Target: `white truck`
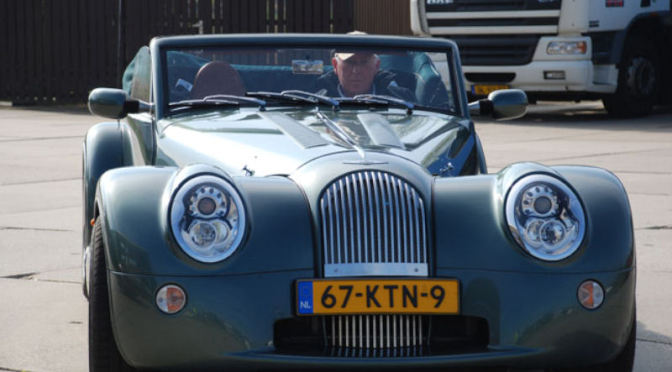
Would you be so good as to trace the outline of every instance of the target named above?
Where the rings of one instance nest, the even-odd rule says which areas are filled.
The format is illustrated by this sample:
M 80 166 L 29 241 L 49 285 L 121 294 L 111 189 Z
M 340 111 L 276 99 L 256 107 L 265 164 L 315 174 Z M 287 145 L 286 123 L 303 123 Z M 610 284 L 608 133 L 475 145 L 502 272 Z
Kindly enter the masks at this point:
M 610 114 L 621 116 L 648 115 L 653 105 L 671 103 L 672 69 L 672 0 L 411 0 L 411 28 L 416 35 L 451 38 L 459 45 L 465 82 L 471 99 L 484 96 L 496 89 L 515 88 L 525 90 L 531 103 L 539 99 L 556 100 L 602 99 L 605 107 Z

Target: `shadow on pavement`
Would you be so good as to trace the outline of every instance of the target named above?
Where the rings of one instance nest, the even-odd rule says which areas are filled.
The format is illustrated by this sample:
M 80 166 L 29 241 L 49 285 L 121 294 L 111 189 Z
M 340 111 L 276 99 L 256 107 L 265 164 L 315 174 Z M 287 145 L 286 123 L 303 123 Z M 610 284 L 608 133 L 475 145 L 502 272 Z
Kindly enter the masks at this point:
M 641 321 L 637 321 L 637 340 L 641 342 L 648 342 L 667 345 L 672 347 L 672 337 L 659 333 L 647 328 L 646 324 L 642 323 Z
M 576 103 L 541 102 L 528 106 L 528 113 L 520 119 L 496 122 L 497 125 L 560 127 L 583 129 L 626 130 L 650 131 L 652 132 L 672 130 L 672 106 L 656 107 L 651 115 L 645 117 L 631 118 L 623 118 L 613 117 L 607 114 L 600 101 L 591 101 Z M 477 123 L 486 124 L 489 120 L 477 119 Z
M 88 109 L 87 105 L 83 104 L 79 104 L 75 105 L 47 105 L 43 106 L 35 105 L 25 105 L 9 106 L 5 108 L 12 110 L 23 110 L 44 112 L 53 113 L 60 113 L 76 115 L 83 115 L 92 116 Z

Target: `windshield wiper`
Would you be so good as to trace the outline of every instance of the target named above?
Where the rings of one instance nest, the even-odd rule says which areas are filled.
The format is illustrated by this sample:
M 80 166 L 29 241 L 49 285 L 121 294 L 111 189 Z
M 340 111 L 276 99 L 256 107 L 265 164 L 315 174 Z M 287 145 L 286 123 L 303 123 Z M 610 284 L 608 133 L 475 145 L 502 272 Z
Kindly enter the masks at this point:
M 211 99 L 207 100 L 203 99 L 190 99 L 174 102 L 169 103 L 169 109 L 174 112 L 185 110 L 194 109 L 224 107 L 239 107 L 240 103 L 235 101 L 222 99 Z
M 266 105 L 266 101 L 259 99 L 245 96 L 233 95 L 218 94 L 216 95 L 212 95 L 204 97 L 203 100 L 205 101 L 214 100 L 212 99 L 219 100 L 223 99 L 226 100 L 232 100 L 241 103 L 249 103 L 258 105 L 260 107 L 260 111 L 265 111 Z
M 407 109 L 407 113 L 410 114 L 415 110 L 420 110 L 433 111 L 451 115 L 456 115 L 457 113 L 456 109 L 447 108 L 443 108 L 435 106 L 430 106 L 413 103 L 406 101 L 402 99 L 390 96 L 384 95 L 363 94 L 350 98 L 350 99 L 355 101 L 360 100 L 367 100 L 379 102 L 381 101 L 385 102 L 389 104 L 394 104 L 403 107 Z M 338 99 L 344 101 L 349 98 L 344 98 L 342 99 Z
M 339 102 L 329 97 L 319 94 L 298 90 L 286 90 L 279 93 L 275 92 L 262 91 L 256 92 L 247 92 L 246 95 L 250 97 L 258 97 L 268 99 L 275 99 L 281 101 L 286 101 L 292 103 L 305 103 L 313 105 L 322 104 L 326 104 L 331 106 L 337 110 L 339 106 Z
M 207 96 L 201 99 L 191 99 L 174 102 L 169 103 L 169 108 L 174 112 L 183 110 L 194 109 L 220 107 L 238 107 L 245 103 L 258 105 L 261 111 L 265 111 L 266 103 L 264 100 L 242 96 L 234 95 L 216 94 L 218 95 L 213 95 Z
M 254 97 L 268 99 L 274 99 L 280 101 L 284 101 L 292 103 L 303 103 L 314 104 L 318 102 L 314 99 L 300 96 L 286 95 L 281 93 L 264 91 L 258 91 L 256 92 L 247 92 L 246 96 L 250 97 Z
M 327 96 L 321 94 L 313 93 L 308 92 L 300 90 L 286 90 L 280 93 L 285 96 L 302 97 L 309 97 L 313 99 L 318 102 L 325 104 L 330 105 L 335 109 L 339 109 L 339 102 L 336 100 Z
M 340 97 L 334 98 L 342 105 L 354 105 L 372 107 L 370 106 L 389 107 L 390 103 L 386 100 L 376 99 L 368 97 L 357 96 L 355 97 Z
M 387 103 L 406 108 L 408 115 L 412 114 L 413 110 L 416 106 L 412 103 L 395 97 L 385 95 L 367 94 L 360 94 L 362 95 L 357 95 L 352 98 L 355 100 L 363 100 L 370 99 L 387 102 Z

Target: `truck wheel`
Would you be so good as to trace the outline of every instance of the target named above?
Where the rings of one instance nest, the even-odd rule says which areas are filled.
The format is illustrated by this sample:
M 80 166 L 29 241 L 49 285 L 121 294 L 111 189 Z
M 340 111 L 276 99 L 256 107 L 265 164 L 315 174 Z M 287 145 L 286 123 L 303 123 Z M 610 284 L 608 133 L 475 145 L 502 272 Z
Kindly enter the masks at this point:
M 100 219 L 97 219 L 93 228 L 91 243 L 91 264 L 89 270 L 90 285 L 89 302 L 89 325 L 88 329 L 89 347 L 89 371 L 93 372 L 114 371 L 124 371 L 128 372 L 135 371 L 124 360 L 117 347 L 111 325 L 105 257 L 105 249 L 102 234 L 102 227 Z
M 624 47 L 623 55 L 619 67 L 618 85 L 616 93 L 603 98 L 604 105 L 609 114 L 616 116 L 623 116 L 628 117 L 648 115 L 657 99 L 661 81 L 661 72 L 659 55 L 653 43 L 645 38 L 635 36 L 629 38 Z

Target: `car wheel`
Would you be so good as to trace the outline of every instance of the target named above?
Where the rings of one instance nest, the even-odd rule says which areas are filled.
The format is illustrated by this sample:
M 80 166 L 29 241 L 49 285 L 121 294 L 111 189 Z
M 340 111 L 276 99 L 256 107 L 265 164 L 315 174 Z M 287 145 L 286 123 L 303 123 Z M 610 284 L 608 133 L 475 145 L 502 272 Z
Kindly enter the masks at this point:
M 106 266 L 105 261 L 105 250 L 100 219 L 97 219 L 93 228 L 91 240 L 91 263 L 89 269 L 90 290 L 89 295 L 89 370 L 93 372 L 112 371 L 135 371 L 124 360 L 117 347 L 111 325 Z
M 618 84 L 616 93 L 603 98 L 604 107 L 610 115 L 629 117 L 646 115 L 650 113 L 657 98 L 661 82 L 660 58 L 654 44 L 648 39 L 641 37 L 635 36 L 629 38 L 625 45 L 622 58 L 619 67 Z

